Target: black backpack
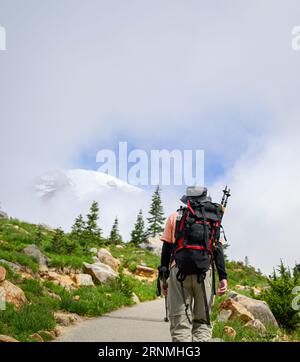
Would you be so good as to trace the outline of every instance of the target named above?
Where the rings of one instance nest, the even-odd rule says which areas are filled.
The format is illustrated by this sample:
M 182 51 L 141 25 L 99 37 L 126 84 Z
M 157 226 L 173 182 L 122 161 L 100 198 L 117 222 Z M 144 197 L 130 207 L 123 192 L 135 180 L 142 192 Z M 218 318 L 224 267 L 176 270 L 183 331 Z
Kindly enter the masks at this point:
M 174 256 L 179 272 L 179 279 L 184 279 L 186 275 L 195 274 L 200 275 L 205 274 L 213 263 L 213 253 L 215 241 L 219 239 L 223 209 L 222 205 L 208 201 L 192 202 L 188 201 L 186 208 L 180 209 L 176 224 L 175 235 L 176 240 L 175 245 Z
M 176 276 L 177 280 L 181 283 L 183 298 L 186 308 L 186 314 L 189 319 L 187 312 L 188 306 L 185 302 L 185 297 L 184 293 L 183 282 L 187 275 L 196 274 L 197 280 L 202 286 L 206 314 L 207 324 L 210 324 L 209 311 L 209 306 L 212 302 L 213 295 L 215 294 L 215 282 L 213 254 L 215 243 L 218 239 L 219 241 L 222 216 L 224 209 L 222 205 L 208 201 L 199 201 L 187 202 L 187 207 L 180 209 L 176 223 L 175 234 L 176 241 L 174 247 L 173 257 L 175 260 L 178 271 Z M 212 267 L 213 277 L 211 299 L 209 303 L 207 301 L 204 281 L 206 273 Z

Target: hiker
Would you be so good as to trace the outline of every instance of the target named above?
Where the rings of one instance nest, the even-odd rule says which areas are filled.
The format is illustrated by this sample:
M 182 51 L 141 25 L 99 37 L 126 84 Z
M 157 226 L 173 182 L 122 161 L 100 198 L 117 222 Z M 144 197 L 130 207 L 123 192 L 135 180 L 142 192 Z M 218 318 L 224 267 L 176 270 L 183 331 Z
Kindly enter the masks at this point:
M 167 300 L 167 304 L 170 323 L 170 331 L 173 342 L 199 342 L 206 341 L 212 338 L 212 328 L 210 322 L 210 315 L 215 293 L 214 269 L 217 269 L 219 280 L 217 293 L 222 296 L 227 290 L 227 277 L 223 249 L 220 239 L 221 222 L 224 208 L 221 204 L 212 203 L 205 187 L 187 187 L 186 194 L 180 199 L 186 206 L 171 214 L 167 220 L 164 231 L 161 237 L 163 244 L 161 256 L 161 264 L 159 271 L 168 271 L 167 283 L 162 281 L 160 287 Z

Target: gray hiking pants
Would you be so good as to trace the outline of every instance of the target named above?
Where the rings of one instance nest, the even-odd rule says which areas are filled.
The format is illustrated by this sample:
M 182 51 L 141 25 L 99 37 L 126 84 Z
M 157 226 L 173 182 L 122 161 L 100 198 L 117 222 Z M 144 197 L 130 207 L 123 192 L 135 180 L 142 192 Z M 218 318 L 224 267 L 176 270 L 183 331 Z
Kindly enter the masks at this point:
M 173 342 L 201 342 L 209 340 L 212 336 L 212 329 L 206 322 L 205 304 L 204 303 L 202 288 L 201 284 L 197 282 L 197 275 L 188 275 L 183 283 L 186 304 L 189 305 L 188 315 L 192 321 L 192 326 L 189 322 L 186 316 L 181 284 L 180 284 L 176 278 L 178 270 L 176 266 L 171 268 L 168 283 L 168 305 L 170 324 L 170 331 Z M 204 282 L 208 304 L 211 299 L 212 292 L 212 272 L 210 269 L 206 274 Z M 211 312 L 211 307 L 212 303 L 209 306 Z

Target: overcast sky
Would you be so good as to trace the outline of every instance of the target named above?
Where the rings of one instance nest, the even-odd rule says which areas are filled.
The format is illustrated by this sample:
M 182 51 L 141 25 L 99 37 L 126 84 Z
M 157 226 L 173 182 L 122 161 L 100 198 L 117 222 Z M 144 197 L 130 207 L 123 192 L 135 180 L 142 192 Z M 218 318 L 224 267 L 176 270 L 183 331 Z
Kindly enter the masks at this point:
M 300 184 L 299 156 L 300 80 L 300 52 L 292 49 L 292 28 L 300 24 L 300 1 L 219 1 L 170 1 L 34 0 L 0 0 L 0 25 L 6 29 L 7 51 L 0 51 L 0 197 L 3 209 L 16 216 L 29 219 L 31 211 L 28 185 L 34 177 L 52 169 L 69 168 L 97 169 L 95 158 L 97 150 L 104 148 L 115 149 L 119 141 L 127 141 L 132 148 L 153 149 L 205 149 L 206 183 L 218 200 L 223 185 L 229 183 L 234 192 L 224 221 L 230 245 L 230 257 L 243 260 L 246 254 L 254 265 L 268 272 L 282 259 L 291 265 L 300 260 L 299 234 Z M 185 187 L 180 189 L 164 188 L 163 193 L 166 213 L 172 212 Z

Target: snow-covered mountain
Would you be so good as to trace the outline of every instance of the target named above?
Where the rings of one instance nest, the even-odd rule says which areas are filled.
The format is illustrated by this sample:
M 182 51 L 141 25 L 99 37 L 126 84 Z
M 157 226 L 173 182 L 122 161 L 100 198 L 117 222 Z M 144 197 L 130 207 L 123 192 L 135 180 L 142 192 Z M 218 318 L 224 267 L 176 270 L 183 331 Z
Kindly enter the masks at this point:
M 69 169 L 65 170 L 58 170 L 47 173 L 37 178 L 35 186 L 38 197 L 45 199 L 53 197 L 62 192 L 70 192 L 75 198 L 82 199 L 89 199 L 98 196 L 99 194 L 113 190 L 118 193 L 128 193 L 137 195 L 144 192 L 143 190 L 137 187 L 129 185 L 129 184 L 113 176 L 101 172 L 81 169 Z
M 120 230 L 125 239 L 127 241 L 134 224 L 139 208 L 147 212 L 151 201 L 151 195 L 146 191 L 138 187 L 133 186 L 115 177 L 100 172 L 80 169 L 68 169 L 48 172 L 40 176 L 35 180 L 34 191 L 36 203 L 33 202 L 30 206 L 30 215 L 33 215 L 33 220 L 42 222 L 56 227 L 60 226 L 67 230 L 69 230 L 75 219 L 80 213 L 84 215 L 88 212 L 92 201 L 94 200 L 98 202 L 100 207 L 100 212 L 99 225 L 103 230 L 105 237 L 109 234 L 114 218 L 117 216 L 119 220 Z

